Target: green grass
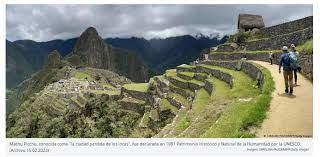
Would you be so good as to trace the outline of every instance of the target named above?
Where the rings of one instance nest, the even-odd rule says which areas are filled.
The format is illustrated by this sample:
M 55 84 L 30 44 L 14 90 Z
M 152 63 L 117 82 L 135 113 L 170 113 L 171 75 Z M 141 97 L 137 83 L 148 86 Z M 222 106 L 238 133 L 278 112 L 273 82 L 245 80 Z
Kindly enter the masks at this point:
M 149 112 L 145 112 L 141 120 L 141 122 L 145 125 L 147 125 L 148 124 L 150 119 L 149 118 L 151 113 Z
M 172 111 L 172 112 L 176 114 L 178 111 L 178 110 L 175 106 L 171 105 L 169 101 L 168 100 L 163 98 L 163 99 L 160 100 L 160 104 L 162 108 L 162 110 L 167 110 L 168 109 Z
M 109 83 L 106 83 L 102 85 L 104 88 L 109 88 L 114 89 L 115 87 Z
M 204 82 L 194 79 L 190 80 L 188 82 L 200 85 L 201 86 L 205 85 L 204 84 Z
M 171 93 L 168 94 L 168 97 L 172 98 L 185 105 L 188 105 L 189 103 L 187 99 L 181 95 L 176 93 L 171 92 Z
M 195 75 L 200 75 L 198 76 L 205 77 L 209 75 L 205 73 L 195 73 Z
M 203 111 L 210 101 L 210 95 L 204 88 L 200 88 L 202 89 L 199 89 L 196 93 L 195 99 L 193 105 L 192 103 L 193 107 L 193 112 L 201 114 L 201 111 Z
M 185 64 L 183 64 L 176 67 L 189 68 L 194 68 L 196 67 L 191 65 Z
M 93 81 L 95 79 L 93 78 L 92 77 L 92 76 L 84 72 L 82 72 L 76 71 L 75 73 L 75 77 L 79 79 L 84 79 L 89 81 Z
M 191 137 L 193 138 L 198 137 L 203 133 L 215 122 L 216 118 L 214 115 L 218 104 L 222 101 L 228 100 L 228 94 L 230 91 L 230 89 L 226 83 L 217 79 L 213 78 L 211 78 L 215 83 L 216 89 L 220 92 L 215 92 L 210 95 L 206 90 L 202 88 L 197 91 L 196 94 L 195 100 L 193 102 L 192 106 L 192 110 L 189 110 L 178 123 L 177 127 L 175 132 L 178 137 Z M 185 129 L 189 127 L 189 130 L 185 130 Z
M 165 79 L 163 75 L 158 75 L 160 76 L 155 76 L 161 81 L 163 81 Z
M 151 109 L 150 111 L 150 115 L 151 119 L 155 120 L 159 119 L 159 117 L 158 113 L 156 109 Z
M 193 78 L 194 77 L 194 73 L 192 72 L 178 72 L 182 75 L 184 75 L 188 77 Z
M 143 105 L 144 103 L 145 105 L 145 101 L 133 98 L 128 98 L 126 97 L 118 101 L 127 102 L 131 102 Z
M 204 137 L 208 138 L 215 137 L 254 137 L 255 135 L 249 132 L 247 128 L 258 126 L 260 125 L 265 117 L 271 101 L 271 94 L 274 89 L 274 84 L 270 72 L 266 69 L 259 66 L 262 70 L 265 77 L 265 82 L 262 88 L 257 88 L 256 81 L 242 71 L 237 71 L 216 66 L 208 65 L 199 65 L 223 71 L 232 75 L 234 79 L 234 86 L 230 90 L 228 84 L 211 76 L 207 80 L 214 84 L 214 91 L 210 95 L 203 89 L 197 90 L 195 99 L 193 102 L 191 110 L 184 109 L 179 111 L 177 115 L 180 117 L 176 119 L 175 123 L 171 129 L 170 134 L 166 137 Z M 172 77 L 176 76 L 176 70 L 170 70 L 165 73 Z M 246 98 L 250 98 L 249 101 L 242 101 Z
M 166 77 L 175 76 L 177 75 L 176 70 L 177 69 L 168 69 L 170 70 L 166 70 L 165 75 Z
M 129 83 L 131 84 L 127 84 L 123 85 L 123 87 L 129 90 L 131 90 L 143 92 L 147 92 L 149 85 L 148 83 Z
M 181 78 L 177 76 L 177 74 L 176 70 L 167 70 L 166 72 L 166 76 L 168 77 L 172 77 L 170 78 L 177 80 L 181 82 L 185 82 L 185 83 L 189 82 L 197 84 L 201 86 L 205 84 L 204 83 L 195 79 L 190 80 L 186 80 Z M 187 73 L 188 73 L 190 72 L 185 72 Z M 195 73 L 191 74 L 194 75 L 194 74 Z M 184 72 L 180 72 L 183 73 L 184 73 Z M 190 73 L 189 75 L 191 75 Z
M 313 53 L 313 40 L 312 39 L 307 41 L 302 45 L 300 45 L 296 47 L 296 48 L 298 52 Z
M 173 88 L 177 88 L 185 90 L 189 93 L 191 94 L 189 95 L 193 95 L 190 93 L 194 93 L 192 90 L 188 89 L 184 89 L 180 87 L 176 86 L 172 84 L 169 84 L 169 87 Z
M 91 93 L 100 94 L 115 95 L 120 95 L 121 94 L 120 90 L 90 90 Z
M 201 137 L 217 137 L 221 138 L 228 137 L 254 137 L 255 135 L 251 133 L 246 130 L 250 127 L 255 126 L 259 126 L 263 120 L 266 116 L 266 112 L 269 107 L 271 99 L 271 94 L 274 89 L 274 82 L 272 79 L 270 72 L 266 69 L 259 66 L 262 70 L 265 77 L 265 83 L 262 88 L 262 91 L 256 91 L 257 89 L 253 87 L 247 86 L 248 84 L 242 81 L 240 82 L 236 82 L 232 90 L 231 94 L 233 98 L 231 104 L 227 107 L 221 116 L 215 124 L 211 126 L 209 130 L 204 133 Z M 253 98 L 250 102 L 243 102 L 238 99 L 234 99 L 234 98 L 247 97 L 249 96 Z
M 203 89 L 199 90 L 195 99 L 192 110 L 187 114 L 193 120 L 190 125 L 190 129 L 191 131 L 187 131 L 180 135 L 180 137 L 220 137 L 218 136 L 224 137 L 224 135 L 215 136 L 211 134 L 206 136 L 202 136 L 208 131 L 217 127 L 212 127 L 215 123 L 219 117 L 219 113 L 217 116 L 216 110 L 219 108 L 224 108 L 223 104 L 229 104 L 239 99 L 239 98 L 254 97 L 260 93 L 259 90 L 254 87 L 255 82 L 249 76 L 244 73 L 240 71 L 236 71 L 214 66 L 209 67 L 217 69 L 230 73 L 234 77 L 235 81 L 234 88 L 230 89 L 227 83 L 212 77 L 208 78 L 210 82 L 214 83 L 214 87 L 215 89 L 211 96 Z M 242 114 L 244 112 L 236 110 L 231 110 L 235 112 L 230 114 L 235 115 L 235 113 Z M 222 133 L 226 133 L 225 128 L 222 128 Z M 229 107 L 228 105 L 225 105 L 225 109 Z M 225 115 L 229 116 L 229 114 Z
M 187 115 L 183 117 L 181 121 L 177 124 L 176 129 L 177 132 L 181 132 L 187 128 L 188 128 L 191 122 L 190 116 L 189 118 Z

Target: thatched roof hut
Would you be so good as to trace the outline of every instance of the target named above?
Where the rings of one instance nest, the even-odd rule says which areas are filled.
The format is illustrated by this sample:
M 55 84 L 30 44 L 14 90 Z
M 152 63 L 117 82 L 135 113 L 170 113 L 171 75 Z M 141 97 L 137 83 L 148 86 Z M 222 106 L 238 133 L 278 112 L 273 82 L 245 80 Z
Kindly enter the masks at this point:
M 265 24 L 264 24 L 262 16 L 258 15 L 246 14 L 239 14 L 238 23 L 238 29 L 241 30 L 247 31 L 255 28 L 259 29 L 265 27 Z

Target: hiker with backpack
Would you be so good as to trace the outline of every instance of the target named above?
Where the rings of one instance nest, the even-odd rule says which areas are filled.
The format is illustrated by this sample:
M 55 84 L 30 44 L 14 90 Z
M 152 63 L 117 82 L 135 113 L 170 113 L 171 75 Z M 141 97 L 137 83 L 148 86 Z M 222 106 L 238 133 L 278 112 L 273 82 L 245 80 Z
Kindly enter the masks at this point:
M 288 93 L 293 94 L 293 61 L 288 50 L 288 48 L 287 46 L 283 46 L 282 50 L 283 52 L 283 54 L 281 55 L 279 67 L 279 73 L 281 73 L 281 67 L 283 67 L 283 73 L 285 85 L 285 93 Z
M 297 87 L 297 72 L 300 71 L 301 68 L 298 66 L 299 52 L 295 49 L 295 45 L 293 44 L 291 44 L 290 49 L 291 49 L 290 53 L 290 57 L 293 59 L 294 65 L 293 69 L 294 75 L 295 84 Z
M 272 65 L 273 64 L 274 54 L 271 50 L 271 52 L 269 54 L 270 65 Z

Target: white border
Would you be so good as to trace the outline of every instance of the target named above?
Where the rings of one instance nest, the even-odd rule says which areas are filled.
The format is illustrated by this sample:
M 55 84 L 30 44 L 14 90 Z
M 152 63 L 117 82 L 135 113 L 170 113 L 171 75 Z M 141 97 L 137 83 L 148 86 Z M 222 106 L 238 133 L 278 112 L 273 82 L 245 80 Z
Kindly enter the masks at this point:
M 262 0 L 264 1 L 258 0 L 60 0 L 27 0 L 29 1 L 23 0 L 3 0 L 8 4 L 313 4 L 314 0 Z
M 317 0 L 265 0 L 197 0 L 150 0 L 146 1 L 132 0 L 67 0 L 45 0 L 5 0 L 0 2 L 1 3 L 0 10 L 0 16 L 1 20 L 0 25 L 0 48 L 1 52 L 0 63 L 0 70 L 2 74 L 0 78 L 0 83 L 1 93 L 0 98 L 1 102 L 0 117 L 0 128 L 2 128 L 0 131 L 1 144 L 0 155 L 1 157 L 6 155 L 5 152 L 6 152 L 5 145 L 7 140 L 5 138 L 5 81 L 6 83 L 5 76 L 5 36 L 5 4 L 181 4 L 179 3 L 186 4 L 314 4 L 313 10 L 314 22 L 314 43 L 320 43 L 319 39 L 320 19 L 320 2 Z M 319 96 L 320 91 L 319 84 L 316 79 L 320 77 L 319 74 L 320 64 L 314 64 L 313 71 L 314 69 L 314 88 L 313 92 L 315 96 L 313 96 L 313 103 L 315 104 L 313 110 L 313 120 L 314 128 L 313 139 L 314 147 L 312 156 L 320 156 L 320 139 L 319 135 L 320 131 L 320 125 L 319 121 L 320 117 Z M 319 63 L 320 54 L 316 52 L 320 50 L 319 44 L 314 44 L 314 63 Z

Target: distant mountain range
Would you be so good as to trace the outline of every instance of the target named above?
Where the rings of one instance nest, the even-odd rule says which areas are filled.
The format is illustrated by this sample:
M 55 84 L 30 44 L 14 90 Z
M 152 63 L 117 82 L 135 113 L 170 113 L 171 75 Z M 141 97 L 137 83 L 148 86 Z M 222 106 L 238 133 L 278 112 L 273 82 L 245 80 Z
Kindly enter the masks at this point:
M 228 37 L 226 36 L 220 39 L 217 37 L 183 35 L 185 36 L 180 36 L 161 39 L 153 39 L 147 40 L 143 38 L 132 37 L 130 38 L 108 38 L 104 39 L 105 43 L 122 49 L 126 49 L 134 53 L 142 59 L 153 72 L 157 73 L 161 73 L 166 69 L 177 66 L 177 65 L 190 62 L 196 59 L 202 50 L 206 48 L 218 45 L 225 42 Z M 30 78 L 30 75 L 40 70 L 47 58 L 48 54 L 54 50 L 58 50 L 63 57 L 69 55 L 77 42 L 78 38 L 73 38 L 66 40 L 55 40 L 44 42 L 37 42 L 30 40 L 19 40 L 12 42 L 6 40 L 6 74 L 7 88 L 12 88 L 16 86 L 24 80 Z

